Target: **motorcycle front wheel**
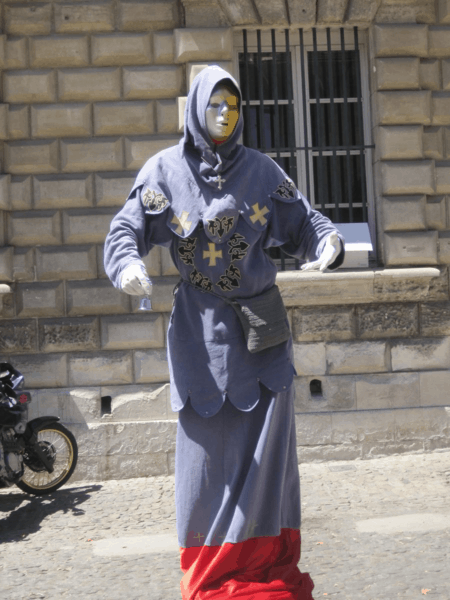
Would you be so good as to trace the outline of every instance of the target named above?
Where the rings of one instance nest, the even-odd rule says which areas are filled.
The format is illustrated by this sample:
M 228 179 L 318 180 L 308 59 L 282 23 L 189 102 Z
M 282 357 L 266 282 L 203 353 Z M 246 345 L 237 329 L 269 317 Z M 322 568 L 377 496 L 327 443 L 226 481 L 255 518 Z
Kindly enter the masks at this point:
M 16 484 L 21 490 L 34 495 L 44 495 L 54 492 L 67 482 L 72 475 L 77 464 L 78 450 L 75 438 L 71 432 L 59 423 L 55 422 L 40 429 L 37 433 L 37 443 L 52 465 L 53 473 L 48 472 L 31 446 L 27 447 L 24 457 L 24 474 L 21 480 Z

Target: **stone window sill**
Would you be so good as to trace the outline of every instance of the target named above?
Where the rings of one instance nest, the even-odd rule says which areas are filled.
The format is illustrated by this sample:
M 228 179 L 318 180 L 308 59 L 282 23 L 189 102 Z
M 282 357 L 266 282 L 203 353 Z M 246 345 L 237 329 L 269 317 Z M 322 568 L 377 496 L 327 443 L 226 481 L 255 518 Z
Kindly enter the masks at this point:
M 286 306 L 306 306 L 392 302 L 443 301 L 448 300 L 449 296 L 448 271 L 446 267 L 425 267 L 423 268 L 369 269 L 354 271 L 338 271 L 326 273 L 294 271 L 286 271 L 278 273 L 277 282 Z

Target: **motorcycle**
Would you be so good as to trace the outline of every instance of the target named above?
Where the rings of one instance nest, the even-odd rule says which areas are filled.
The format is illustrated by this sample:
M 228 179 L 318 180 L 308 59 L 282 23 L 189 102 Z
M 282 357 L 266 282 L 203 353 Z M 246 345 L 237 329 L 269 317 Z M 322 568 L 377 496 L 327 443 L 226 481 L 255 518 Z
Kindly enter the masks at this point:
M 8 363 L 0 363 L 0 487 L 8 487 L 15 485 L 25 492 L 38 496 L 52 493 L 66 483 L 72 475 L 77 464 L 78 450 L 75 438 L 71 432 L 59 422 L 59 416 L 44 416 L 28 421 L 28 406 L 32 400 L 30 392 L 22 391 L 25 377 Z

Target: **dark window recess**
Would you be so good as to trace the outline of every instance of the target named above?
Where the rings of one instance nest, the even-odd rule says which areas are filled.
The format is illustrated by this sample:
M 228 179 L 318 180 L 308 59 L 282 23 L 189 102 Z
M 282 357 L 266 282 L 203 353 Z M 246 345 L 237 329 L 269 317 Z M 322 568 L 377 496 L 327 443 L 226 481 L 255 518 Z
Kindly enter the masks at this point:
M 310 391 L 311 397 L 316 399 L 323 398 L 322 384 L 320 380 L 316 379 L 312 379 L 310 383 Z
M 104 396 L 102 397 L 101 398 L 101 416 L 108 414 L 111 414 L 112 411 L 111 406 L 112 399 L 111 396 Z
M 326 29 L 326 39 L 319 48 L 316 28 L 312 29 L 312 42 L 306 48 L 303 29 L 299 29 L 300 64 L 298 81 L 293 75 L 292 45 L 289 30 L 284 31 L 284 48 L 276 47 L 276 31 L 271 29 L 271 51 L 262 50 L 261 31 L 251 32 L 243 31 L 243 52 L 239 53 L 239 72 L 243 99 L 244 121 L 244 144 L 270 155 L 305 193 L 312 206 L 337 223 L 367 222 L 367 205 L 365 155 L 367 148 L 372 148 L 364 141 L 363 107 L 358 29 L 354 27 L 351 48 L 346 46 L 344 28 L 339 29 L 338 43 L 331 44 L 331 29 Z M 271 258 L 280 259 L 282 269 L 299 267 L 299 261 L 286 256 L 280 249 L 269 250 Z M 298 181 L 300 164 L 304 165 L 303 170 L 305 180 L 300 187 Z M 294 85 L 301 105 L 294 112 Z M 295 120 L 296 113 L 301 123 Z

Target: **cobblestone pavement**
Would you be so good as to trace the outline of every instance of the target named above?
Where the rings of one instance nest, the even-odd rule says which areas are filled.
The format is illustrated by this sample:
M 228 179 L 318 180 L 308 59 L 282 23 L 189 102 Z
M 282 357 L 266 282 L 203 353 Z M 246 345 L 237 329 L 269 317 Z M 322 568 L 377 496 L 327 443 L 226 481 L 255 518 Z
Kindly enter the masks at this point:
M 302 530 L 303 545 L 300 569 L 310 573 L 315 583 L 314 597 L 348 600 L 412 600 L 427 597 L 442 600 L 450 600 L 450 451 L 437 451 L 430 454 L 406 455 L 362 461 L 346 461 L 301 465 L 303 525 Z M 174 480 L 174 476 L 68 485 L 50 497 L 33 498 L 14 488 L 0 491 L 0 598 L 7 600 L 31 600 L 37 599 L 180 600 L 178 550 L 175 537 Z

